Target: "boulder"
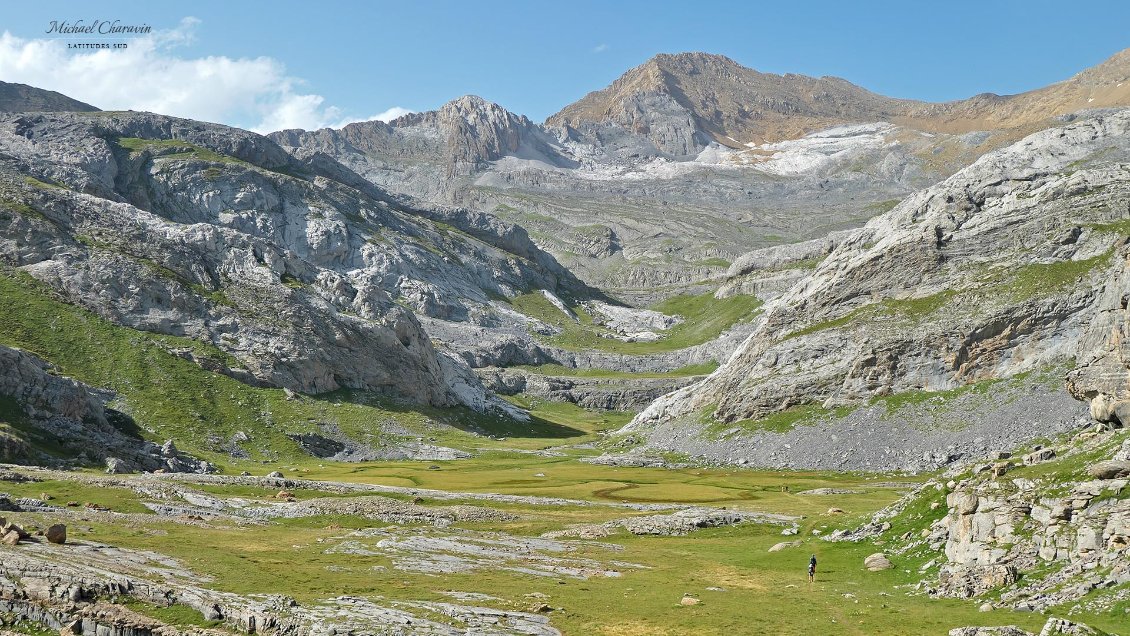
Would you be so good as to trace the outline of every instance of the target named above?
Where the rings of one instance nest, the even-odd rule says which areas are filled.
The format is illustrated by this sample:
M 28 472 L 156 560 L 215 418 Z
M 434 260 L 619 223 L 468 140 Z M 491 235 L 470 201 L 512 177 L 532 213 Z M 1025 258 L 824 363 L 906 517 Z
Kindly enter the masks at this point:
M 1069 620 L 1052 617 L 1048 619 L 1040 633 L 1039 636 L 1056 636 L 1060 635 L 1081 636 L 1100 636 L 1104 633 L 1096 630 L 1084 624 L 1070 621 Z
M 981 627 L 977 626 L 954 628 L 948 632 L 949 636 L 1034 636 L 1033 634 L 1017 627 L 1009 625 L 1010 626 L 1003 626 Z
M 56 544 L 64 544 L 67 539 L 67 530 L 65 524 L 53 524 L 46 530 L 45 535 L 46 539 L 51 543 Z
M 1119 461 L 1130 461 L 1130 439 L 1123 440 L 1123 442 L 1119 450 L 1112 456 L 1112 460 Z
M 1056 457 L 1056 450 L 1049 448 L 1041 448 L 1024 456 L 1023 461 L 1024 465 L 1030 465 L 1035 464 L 1053 459 Z
M 21 540 L 29 537 L 29 534 L 24 529 L 17 525 L 9 522 L 0 516 L 0 536 L 3 536 L 9 533 L 14 532 Z
M 1088 474 L 1097 479 L 1115 479 L 1125 477 L 1130 477 L 1130 461 L 1124 461 L 1110 460 L 1096 463 L 1087 468 Z
M 883 553 L 875 553 L 865 558 L 864 565 L 869 571 L 879 571 L 889 569 L 893 566 L 888 557 Z
M 19 533 L 14 530 L 11 530 L 4 534 L 0 539 L 0 543 L 7 545 L 13 546 L 17 545 L 21 538 Z
M 992 469 L 992 476 L 995 480 L 1007 473 L 1014 465 L 1010 462 L 1005 461 L 993 464 Z
M 266 477 L 280 479 L 284 477 L 283 473 L 282 473 L 278 471 L 272 471 L 266 475 Z
M 775 544 L 767 551 L 771 553 L 780 551 L 789 548 L 801 546 L 802 542 L 798 540 L 797 541 L 781 542 Z
M 947 496 L 947 502 L 949 506 L 953 508 L 957 514 L 966 515 L 976 512 L 978 505 L 978 498 L 975 492 L 967 491 L 956 491 Z
M 1117 421 L 1115 410 L 1116 401 L 1112 396 L 1102 393 L 1092 398 L 1089 407 L 1091 418 L 1099 422 L 1108 422 Z

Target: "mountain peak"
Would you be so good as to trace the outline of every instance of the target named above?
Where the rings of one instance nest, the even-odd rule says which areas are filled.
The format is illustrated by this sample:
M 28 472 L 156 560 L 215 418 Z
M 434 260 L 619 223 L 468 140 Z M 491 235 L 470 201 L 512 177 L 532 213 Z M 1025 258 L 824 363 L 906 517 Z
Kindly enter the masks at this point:
M 493 107 L 502 108 L 495 103 L 473 94 L 467 94 L 451 100 L 444 104 L 441 108 L 488 108 Z
M 780 75 L 763 73 L 743 66 L 725 56 L 699 52 L 687 52 L 675 54 L 659 54 L 627 72 L 605 89 L 591 93 L 548 119 L 547 124 L 581 126 L 587 123 L 614 122 L 638 130 L 669 130 L 674 124 L 667 122 L 641 121 L 643 101 L 666 95 L 666 108 L 680 121 L 688 117 L 693 123 L 700 148 L 708 137 L 725 145 L 781 140 L 842 123 L 858 123 L 884 120 L 904 102 L 877 95 L 839 78 L 815 78 L 796 74 Z
M 742 66 L 727 56 L 703 52 L 682 52 L 673 54 L 665 53 L 658 54 L 649 59 L 644 65 L 650 64 L 667 71 L 678 71 L 699 72 L 705 68 L 722 68 L 739 69 L 747 71 L 752 70 Z

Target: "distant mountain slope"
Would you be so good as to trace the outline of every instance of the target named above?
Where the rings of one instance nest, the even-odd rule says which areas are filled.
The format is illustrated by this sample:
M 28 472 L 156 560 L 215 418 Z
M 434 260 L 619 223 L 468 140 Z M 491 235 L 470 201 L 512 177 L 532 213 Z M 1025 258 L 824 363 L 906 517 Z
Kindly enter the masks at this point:
M 796 138 L 812 131 L 846 123 L 884 121 L 915 106 L 917 102 L 888 98 L 868 91 L 840 78 L 828 77 L 816 78 L 793 74 L 779 75 L 763 73 L 742 66 L 727 57 L 703 53 L 683 53 L 675 55 L 660 54 L 626 73 L 607 88 L 590 93 L 549 118 L 547 126 L 577 126 L 587 122 L 613 123 L 652 137 L 660 132 L 649 127 L 647 106 L 648 101 L 665 100 L 671 109 L 682 109 L 700 132 L 719 143 L 736 147 L 749 142 L 762 143 Z M 687 148 L 677 154 L 688 154 L 691 149 Z
M 0 112 L 51 112 L 64 111 L 87 112 L 99 111 L 98 108 L 71 98 L 58 92 L 42 89 L 23 84 L 0 81 Z
M 587 123 L 615 124 L 648 136 L 668 151 L 691 149 L 672 146 L 663 126 L 657 128 L 644 105 L 661 101 L 694 123 L 694 131 L 721 144 L 737 147 L 749 143 L 757 144 L 798 138 L 810 132 L 839 125 L 887 121 L 921 130 L 957 134 L 1030 125 L 1082 109 L 1130 105 L 1130 48 L 1062 82 L 1017 95 L 1002 96 L 989 93 L 941 104 L 890 98 L 870 92 L 841 78 L 767 74 L 749 69 L 723 56 L 700 53 L 660 54 L 626 73 L 607 88 L 591 93 L 547 119 L 548 126 L 581 126 Z
M 990 130 L 1046 123 L 1050 118 L 1083 110 L 1130 106 L 1130 48 L 1117 53 L 1100 64 L 1082 71 L 1068 79 L 1048 86 L 1019 94 L 1002 96 L 988 93 L 953 102 L 918 106 L 895 118 L 894 122 L 921 129 L 958 134 L 978 130 Z

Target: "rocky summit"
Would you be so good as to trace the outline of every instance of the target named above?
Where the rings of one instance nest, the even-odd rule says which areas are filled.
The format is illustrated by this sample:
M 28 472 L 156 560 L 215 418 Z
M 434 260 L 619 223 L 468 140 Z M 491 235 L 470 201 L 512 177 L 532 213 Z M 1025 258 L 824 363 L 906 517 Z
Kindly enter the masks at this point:
M 0 82 L 0 633 L 130 636 L 230 633 L 279 635 L 842 634 L 1130 634 L 1130 439 L 1130 83 L 1128 52 L 1043 89 L 936 104 L 875 94 L 842 78 L 760 73 L 719 54 L 660 54 L 539 123 L 471 94 L 397 119 L 264 134 L 157 113 L 101 110 L 49 90 Z

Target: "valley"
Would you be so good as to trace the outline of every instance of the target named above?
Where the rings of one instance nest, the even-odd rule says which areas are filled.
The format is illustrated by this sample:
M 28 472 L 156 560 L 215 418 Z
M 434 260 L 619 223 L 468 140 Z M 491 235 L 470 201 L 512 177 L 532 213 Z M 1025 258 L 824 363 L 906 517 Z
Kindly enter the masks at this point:
M 430 111 L 330 128 L 259 133 L 156 113 L 106 110 L 25 84 L 0 87 L 0 634 L 133 636 L 259 633 L 288 636 L 409 635 L 943 634 L 981 636 L 1130 633 L 1130 439 L 1130 96 L 1127 52 L 1054 85 L 1014 96 L 981 95 L 941 105 L 881 96 L 839 78 L 764 74 L 714 54 L 659 55 L 539 124 L 474 95 Z M 814 553 L 820 561 L 812 583 L 803 570 Z

